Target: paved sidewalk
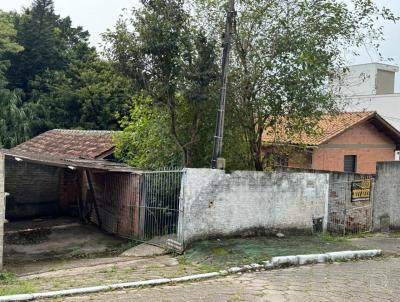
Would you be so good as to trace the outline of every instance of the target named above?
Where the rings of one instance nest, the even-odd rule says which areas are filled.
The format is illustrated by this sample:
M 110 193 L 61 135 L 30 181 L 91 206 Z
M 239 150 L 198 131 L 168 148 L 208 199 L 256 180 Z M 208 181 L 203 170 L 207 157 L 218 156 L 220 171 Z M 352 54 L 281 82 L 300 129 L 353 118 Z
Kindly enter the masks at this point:
M 396 302 L 400 300 L 400 258 L 384 258 L 379 260 L 372 260 L 331 264 L 325 264 L 237 275 L 201 282 L 151 288 L 128 290 L 50 300 L 54 301 L 67 301 L 71 302 L 92 301 L 127 301 L 144 302 L 161 301 L 165 302 L 194 301 L 224 301 L 228 302 L 239 301 L 269 301 L 273 302 L 286 301 L 337 301 L 341 302 L 360 301 L 391 301 Z

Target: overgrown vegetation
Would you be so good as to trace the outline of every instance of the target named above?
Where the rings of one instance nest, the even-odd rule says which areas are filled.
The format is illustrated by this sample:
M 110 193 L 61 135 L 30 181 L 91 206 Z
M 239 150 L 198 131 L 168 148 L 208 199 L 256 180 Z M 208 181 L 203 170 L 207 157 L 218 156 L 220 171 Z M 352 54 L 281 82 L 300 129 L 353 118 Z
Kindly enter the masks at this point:
M 33 282 L 28 281 L 20 280 L 13 274 L 5 271 L 1 271 L 0 274 L 0 296 L 6 295 L 10 295 L 26 293 L 30 293 L 36 291 L 36 288 Z
M 0 146 L 11 147 L 33 136 L 53 128 L 124 130 L 116 138 L 118 156 L 120 160 L 141 168 L 157 168 L 168 166 L 208 167 L 210 163 L 219 89 L 221 46 L 220 36 L 224 29 L 225 1 L 205 0 L 142 0 L 140 8 L 133 9 L 120 19 L 115 27 L 104 34 L 104 48 L 101 53 L 88 44 L 89 33 L 79 26 L 73 26 L 70 18 L 56 15 L 53 0 L 33 0 L 31 6 L 19 12 L 0 13 Z M 345 2 L 337 0 L 286 1 L 272 0 L 265 1 L 237 0 L 237 12 L 227 100 L 224 151 L 228 170 L 241 169 L 266 169 L 271 160 L 265 156 L 262 136 L 267 128 L 278 129 L 285 115 L 285 131 L 294 136 L 315 131 L 315 125 L 322 114 L 336 112 L 340 109 L 336 91 L 330 83 L 341 75 L 345 63 L 345 51 L 364 45 L 378 49 L 383 29 L 376 25 L 378 20 L 399 20 L 388 9 L 379 7 L 371 0 L 352 0 Z M 275 142 L 282 142 L 282 137 L 277 133 Z

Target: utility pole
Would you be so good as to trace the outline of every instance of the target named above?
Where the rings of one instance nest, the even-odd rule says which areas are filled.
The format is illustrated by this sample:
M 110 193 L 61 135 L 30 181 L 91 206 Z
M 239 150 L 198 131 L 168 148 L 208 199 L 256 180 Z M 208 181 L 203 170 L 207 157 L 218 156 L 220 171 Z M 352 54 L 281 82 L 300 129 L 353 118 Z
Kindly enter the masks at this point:
M 232 36 L 234 32 L 234 22 L 236 14 L 235 7 L 235 0 L 229 0 L 228 4 L 227 15 L 224 37 L 223 45 L 222 68 L 221 82 L 220 99 L 215 132 L 214 141 L 213 153 L 212 158 L 212 169 L 225 169 L 225 160 L 222 156 L 223 139 L 224 129 L 225 104 L 226 100 L 227 85 L 229 70 L 229 65 L 231 46 Z

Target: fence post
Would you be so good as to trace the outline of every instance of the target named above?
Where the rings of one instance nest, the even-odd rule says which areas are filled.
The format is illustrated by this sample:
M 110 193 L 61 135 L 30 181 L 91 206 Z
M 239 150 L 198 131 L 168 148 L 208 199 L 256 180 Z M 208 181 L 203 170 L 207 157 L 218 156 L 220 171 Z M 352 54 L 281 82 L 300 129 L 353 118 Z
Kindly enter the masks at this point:
M 325 193 L 325 205 L 324 214 L 323 229 L 323 233 L 327 232 L 328 230 L 328 222 L 330 217 L 329 216 L 329 198 L 330 198 L 329 194 L 331 187 L 331 178 L 330 174 L 327 174 L 327 187 Z

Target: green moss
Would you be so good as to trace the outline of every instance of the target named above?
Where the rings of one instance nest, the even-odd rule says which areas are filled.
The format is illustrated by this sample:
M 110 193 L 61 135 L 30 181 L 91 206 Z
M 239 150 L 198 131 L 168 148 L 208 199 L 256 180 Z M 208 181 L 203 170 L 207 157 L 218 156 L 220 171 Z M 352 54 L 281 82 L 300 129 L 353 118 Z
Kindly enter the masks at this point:
M 178 258 L 181 263 L 193 263 L 206 266 L 211 267 L 215 270 L 228 268 L 229 267 L 262 262 L 268 260 L 272 257 L 279 256 L 320 253 L 335 251 L 348 250 L 353 248 L 350 241 L 347 238 L 331 236 L 326 234 L 315 236 L 288 236 L 284 238 L 268 237 L 243 238 L 216 240 L 208 240 L 196 243 L 188 250 L 182 258 Z
M 230 253 L 226 248 L 222 247 L 216 247 L 218 248 L 214 248 L 212 251 L 215 256 L 224 257 L 224 256 L 228 256 Z

